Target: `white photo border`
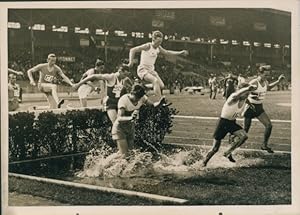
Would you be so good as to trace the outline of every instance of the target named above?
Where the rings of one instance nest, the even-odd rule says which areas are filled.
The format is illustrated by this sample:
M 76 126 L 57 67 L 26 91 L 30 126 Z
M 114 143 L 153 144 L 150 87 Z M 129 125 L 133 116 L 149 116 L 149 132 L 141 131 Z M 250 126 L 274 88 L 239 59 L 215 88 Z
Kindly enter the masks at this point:
M 16 215 L 21 214 L 42 214 L 46 215 L 61 214 L 65 215 L 102 214 L 114 214 L 127 213 L 131 215 L 136 214 L 170 214 L 174 215 L 189 214 L 197 214 L 214 215 L 222 213 L 223 215 L 244 214 L 269 214 L 292 215 L 300 214 L 300 200 L 299 193 L 300 189 L 299 180 L 300 154 L 300 146 L 298 142 L 300 139 L 299 127 L 300 93 L 300 84 L 296 82 L 300 81 L 299 59 L 300 55 L 299 50 L 300 26 L 299 22 L 300 18 L 299 13 L 300 5 L 298 0 L 275 1 L 241 0 L 227 1 L 219 0 L 217 1 L 121 1 L 81 2 L 77 1 L 71 2 L 63 2 L 59 1 L 53 2 L 10 2 L 0 3 L 0 22 L 1 78 L 1 177 L 2 205 L 3 214 L 12 214 Z M 14 207 L 8 206 L 8 113 L 7 76 L 8 49 L 7 26 L 8 9 L 24 8 L 52 8 L 50 9 L 69 8 L 94 8 L 143 8 L 147 9 L 160 8 L 239 8 L 269 8 L 291 12 L 291 31 L 292 38 L 291 43 L 292 57 L 292 152 L 292 205 L 240 206 L 140 206 L 66 206 L 60 207 L 56 206 L 46 207 Z

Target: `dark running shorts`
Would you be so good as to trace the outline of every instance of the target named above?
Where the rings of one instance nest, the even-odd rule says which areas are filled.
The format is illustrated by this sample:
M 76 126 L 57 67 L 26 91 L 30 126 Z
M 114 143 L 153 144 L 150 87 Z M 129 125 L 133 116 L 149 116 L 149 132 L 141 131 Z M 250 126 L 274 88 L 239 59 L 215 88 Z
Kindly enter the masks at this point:
M 213 136 L 215 140 L 221 140 L 225 137 L 227 133 L 229 133 L 233 134 L 234 132 L 242 129 L 242 127 L 236 123 L 236 120 L 230 120 L 222 118 L 221 117 L 218 121 L 218 123 Z
M 246 111 L 244 115 L 245 118 L 255 118 L 259 116 L 260 115 L 266 111 L 263 109 L 263 105 L 261 104 L 252 104 L 254 108 L 254 109 L 249 107 Z

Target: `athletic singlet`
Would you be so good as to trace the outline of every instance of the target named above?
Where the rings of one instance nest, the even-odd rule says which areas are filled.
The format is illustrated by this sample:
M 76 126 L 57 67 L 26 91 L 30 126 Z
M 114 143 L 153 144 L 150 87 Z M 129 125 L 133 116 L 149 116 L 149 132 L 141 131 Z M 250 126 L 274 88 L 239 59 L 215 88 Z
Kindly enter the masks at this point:
M 114 73 L 113 76 L 114 80 L 112 85 L 108 85 L 110 84 L 108 82 L 106 82 L 107 88 L 107 94 L 108 98 L 106 103 L 107 105 L 108 106 L 112 104 L 116 104 L 117 105 L 119 98 L 125 93 L 124 90 L 123 85 L 124 87 L 124 79 L 120 81 L 118 79 L 116 73 Z
M 141 51 L 141 55 L 140 66 L 153 67 L 154 69 L 154 65 L 156 60 L 159 53 L 160 51 L 158 46 L 158 48 L 154 48 L 152 45 L 152 43 L 146 43 L 150 45 L 150 49 L 146 51 L 144 50 Z
M 251 92 L 248 97 L 248 101 L 249 99 L 250 103 L 257 104 L 262 104 L 262 103 L 265 98 L 265 97 L 267 90 L 267 83 L 266 81 L 264 86 L 262 86 L 258 80 L 256 80 L 258 84 L 256 90 Z
M 239 116 L 240 116 L 243 111 L 245 107 L 246 101 L 244 103 L 239 109 L 238 105 L 238 101 L 235 103 L 230 105 L 229 106 L 228 101 L 231 101 L 231 99 L 234 94 L 232 94 L 227 100 L 224 105 L 222 109 L 221 115 L 221 119 L 222 118 L 230 120 L 234 120 Z
M 18 84 L 13 85 L 9 83 L 8 86 L 8 90 L 9 94 L 8 92 L 9 99 L 11 99 L 18 98 L 20 94 L 20 88 Z
M 59 76 L 59 72 L 60 70 L 58 66 L 56 65 L 54 65 L 53 70 L 50 72 L 48 69 L 48 64 L 46 63 L 42 64 L 40 64 L 35 67 L 35 68 L 39 67 L 40 74 L 39 81 L 41 83 L 55 83 L 57 80 Z
M 120 99 L 118 103 L 118 108 L 124 108 L 125 110 L 125 116 L 131 116 L 134 110 L 138 110 L 147 100 L 147 96 L 142 97 L 138 102 L 137 105 L 135 105 L 130 101 L 129 96 L 131 94 L 124 94 Z

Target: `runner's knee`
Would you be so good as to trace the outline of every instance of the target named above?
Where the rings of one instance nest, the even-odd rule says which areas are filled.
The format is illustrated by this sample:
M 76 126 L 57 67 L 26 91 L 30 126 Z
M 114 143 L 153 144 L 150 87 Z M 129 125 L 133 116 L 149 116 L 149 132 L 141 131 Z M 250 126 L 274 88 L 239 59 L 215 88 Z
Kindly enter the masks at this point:
M 273 126 L 271 122 L 267 124 L 265 128 L 267 129 L 265 130 L 270 130 L 271 131 Z

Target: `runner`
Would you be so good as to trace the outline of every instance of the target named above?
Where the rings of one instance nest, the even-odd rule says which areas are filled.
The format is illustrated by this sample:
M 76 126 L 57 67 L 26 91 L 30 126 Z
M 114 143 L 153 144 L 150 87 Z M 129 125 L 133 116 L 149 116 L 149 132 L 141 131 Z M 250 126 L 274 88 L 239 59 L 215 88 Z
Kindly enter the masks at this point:
M 100 88 L 99 88 L 101 83 L 95 83 L 98 81 L 96 80 L 92 81 L 85 82 L 85 84 L 82 84 L 78 89 L 78 94 L 80 101 L 82 107 L 87 107 L 87 97 L 94 91 L 100 90 Z M 104 63 L 102 60 L 98 59 L 97 58 L 95 65 L 95 67 L 88 70 L 83 74 L 81 80 L 92 75 L 96 73 L 102 73 L 104 70 Z
M 106 81 L 107 95 L 105 107 L 106 107 L 107 113 L 112 123 L 114 122 L 117 116 L 118 102 L 120 97 L 124 94 L 130 91 L 132 83 L 128 76 L 130 74 L 128 65 L 122 64 L 118 67 L 118 68 L 117 72 L 110 74 L 97 74 L 91 75 L 82 80 L 78 83 L 74 85 L 75 89 L 90 81 L 101 80 L 102 80 Z
M 145 87 L 140 84 L 133 85 L 130 93 L 123 95 L 120 99 L 118 103 L 118 113 L 117 118 L 113 124 L 112 131 L 112 136 L 113 140 L 116 140 L 118 147 L 120 156 L 124 158 L 128 156 L 128 148 L 133 147 L 134 141 L 134 121 L 138 116 L 138 111 L 143 104 L 149 105 L 153 105 L 155 107 L 159 106 L 162 102 L 162 101 L 154 103 L 151 102 L 146 95 Z
M 221 140 L 225 137 L 227 133 L 229 133 L 235 136 L 234 141 L 231 146 L 229 150 L 224 153 L 224 156 L 228 158 L 230 162 L 236 162 L 232 156 L 232 152 L 237 148 L 241 146 L 248 138 L 246 133 L 241 126 L 236 123 L 236 119 L 244 110 L 246 103 L 247 98 L 250 92 L 254 90 L 257 87 L 244 83 L 238 86 L 239 90 L 231 94 L 228 98 L 223 106 L 220 118 L 214 133 L 214 137 L 213 146 L 206 156 L 202 164 L 205 167 L 209 161 L 219 149 L 221 144 Z
M 256 90 L 250 93 L 248 99 L 250 103 L 244 115 L 244 128 L 247 133 L 249 132 L 251 126 L 252 118 L 256 118 L 263 124 L 265 128 L 263 145 L 261 149 L 273 154 L 273 150 L 268 146 L 268 142 L 272 131 L 272 124 L 270 120 L 263 107 L 263 102 L 265 98 L 267 91 L 271 89 L 277 85 L 285 78 L 282 73 L 278 78 L 278 80 L 270 84 L 268 83 L 267 78 L 270 74 L 271 66 L 260 66 L 258 72 L 258 77 L 250 81 L 249 84 L 257 86 Z
M 63 80 L 71 86 L 73 86 L 73 84 L 70 80 L 62 71 L 60 67 L 55 64 L 56 62 L 56 58 L 55 54 L 49 54 L 47 59 L 47 63 L 45 63 L 39 64 L 32 68 L 27 71 L 27 72 L 30 82 L 31 85 L 36 86 L 36 83 L 33 78 L 33 73 L 39 71 L 39 74 L 38 89 L 45 94 L 49 104 L 50 109 L 56 108 L 60 108 L 61 106 L 64 102 L 64 100 L 59 100 L 57 92 L 57 85 L 59 76 L 63 78 Z
M 157 100 L 164 99 L 164 96 L 162 99 L 162 89 L 164 88 L 164 84 L 157 72 L 156 73 L 154 65 L 158 55 L 160 53 L 164 55 L 188 55 L 188 51 L 184 50 L 180 51 L 175 51 L 167 50 L 161 47 L 161 44 L 163 40 L 163 34 L 159 31 L 154 31 L 152 34 L 152 42 L 146 43 L 135 47 L 130 49 L 128 66 L 131 67 L 133 66 L 133 61 L 137 52 L 141 52 L 140 63 L 137 69 L 137 73 L 140 79 L 149 82 L 153 85 L 154 94 L 157 98 Z

